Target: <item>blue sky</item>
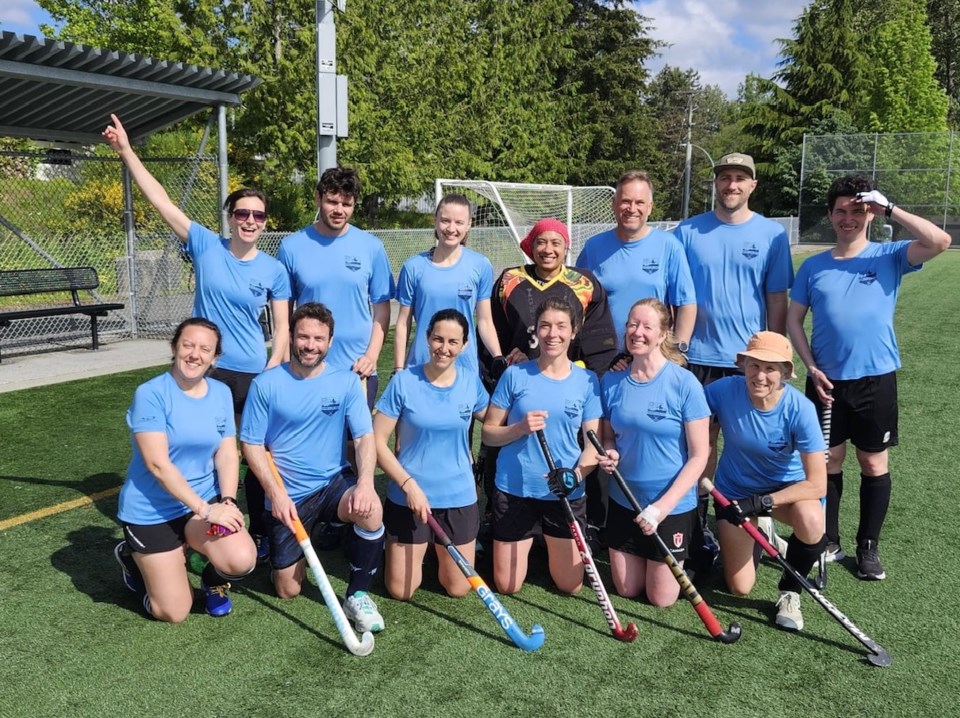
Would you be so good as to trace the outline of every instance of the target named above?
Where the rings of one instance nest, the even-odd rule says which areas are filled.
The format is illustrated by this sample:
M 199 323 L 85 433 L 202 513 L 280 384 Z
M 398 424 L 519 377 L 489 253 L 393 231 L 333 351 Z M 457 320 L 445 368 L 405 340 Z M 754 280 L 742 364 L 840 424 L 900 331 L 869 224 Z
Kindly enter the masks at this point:
M 731 98 L 735 97 L 738 86 L 749 71 L 769 77 L 775 69 L 778 49 L 775 38 L 788 37 L 795 21 L 809 0 L 636 0 L 635 4 L 641 13 L 652 20 L 654 38 L 671 43 L 648 67 L 654 74 L 666 64 L 698 70 L 702 83 L 719 85 Z M 26 34 L 39 34 L 38 24 L 49 21 L 47 14 L 37 6 L 34 0 L 2 0 L 4 7 L 0 11 L 0 29 Z

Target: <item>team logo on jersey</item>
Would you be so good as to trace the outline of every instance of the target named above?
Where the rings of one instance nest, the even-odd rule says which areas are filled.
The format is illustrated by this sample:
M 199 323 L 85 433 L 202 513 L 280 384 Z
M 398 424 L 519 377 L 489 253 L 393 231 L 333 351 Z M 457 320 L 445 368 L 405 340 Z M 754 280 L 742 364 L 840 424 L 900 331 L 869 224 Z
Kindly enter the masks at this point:
M 249 289 L 251 293 L 254 297 L 260 297 L 264 295 L 267 289 L 260 283 L 254 281 L 249 284 Z
M 461 419 L 465 421 L 469 421 L 471 414 L 471 405 L 464 403 L 458 404 L 458 411 Z
M 746 259 L 751 260 L 756 258 L 759 254 L 759 249 L 754 243 L 743 248 L 742 254 Z
M 321 410 L 324 414 L 329 416 L 334 414 L 340 409 L 340 399 L 333 397 L 324 397 L 321 402 Z
M 649 258 L 643 260 L 642 265 L 642 271 L 649 274 L 654 274 L 658 272 L 660 268 L 660 262 L 656 259 Z
M 351 256 L 347 256 L 344 260 L 344 264 L 346 268 L 350 270 L 355 272 L 361 269 L 361 262 L 359 258 Z
M 474 290 L 472 286 L 468 285 L 459 285 L 457 292 L 458 296 L 461 300 L 468 301 L 472 299 L 474 295 Z
M 666 406 L 661 402 L 654 401 L 648 404 L 647 414 L 650 419 L 655 422 L 658 422 L 666 418 L 668 414 Z
M 768 448 L 774 453 L 783 453 L 787 450 L 789 443 L 783 435 L 781 435 L 772 439 L 768 442 Z
M 674 546 L 678 549 L 682 548 L 684 539 L 684 535 L 681 531 L 676 533 L 674 533 L 672 537 Z
M 858 282 L 865 285 L 870 285 L 874 283 L 877 279 L 877 275 L 875 271 L 866 271 L 862 272 L 858 275 Z
M 225 434 L 227 426 L 227 418 L 223 416 L 217 416 L 215 420 L 218 433 L 222 436 Z
M 577 418 L 580 415 L 583 402 L 580 400 L 571 399 L 565 401 L 565 406 L 564 410 L 567 416 L 573 419 Z

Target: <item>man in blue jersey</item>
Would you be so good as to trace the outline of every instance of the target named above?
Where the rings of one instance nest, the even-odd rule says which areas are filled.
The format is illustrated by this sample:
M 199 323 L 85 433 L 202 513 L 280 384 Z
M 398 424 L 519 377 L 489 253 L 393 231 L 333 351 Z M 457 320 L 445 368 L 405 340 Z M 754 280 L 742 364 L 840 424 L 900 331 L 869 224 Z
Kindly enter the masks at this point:
M 693 281 L 697 303 L 696 320 L 687 350 L 688 367 L 705 387 L 717 379 L 741 373 L 734 359 L 757 331 L 769 330 L 782 334 L 786 332 L 787 293 L 794 279 L 788 237 L 781 225 L 754 212 L 749 207 L 749 199 L 757 185 L 755 165 L 751 156 L 739 153 L 730 153 L 720 158 L 715 167 L 716 204 L 712 211 L 695 216 L 679 224 L 674 231 L 685 251 Z M 716 467 L 716 445 L 719 427 L 711 423 L 711 452 L 705 473 L 711 477 Z M 694 535 L 693 569 L 705 570 L 706 553 L 697 551 L 698 537 Z M 701 515 L 705 516 L 705 501 L 701 506 Z
M 395 291 L 394 280 L 384 247 L 377 237 L 350 224 L 361 187 L 359 176 L 354 169 L 337 167 L 325 170 L 316 187 L 318 214 L 316 223 L 284 238 L 277 257 L 290 274 L 293 297 L 298 306 L 308 302 L 320 302 L 326 305 L 337 318 L 340 332 L 327 360 L 331 367 L 353 371 L 367 381 L 367 405 L 372 408 L 378 385 L 376 373 L 377 362 L 388 330 L 390 315 L 390 303 Z
M 293 532 L 295 518 L 299 518 L 308 534 L 318 522 L 338 522 L 354 525 L 348 547 L 350 573 L 343 610 L 361 632 L 383 630 L 384 621 L 367 591 L 381 559 L 384 539 L 381 504 L 374 487 L 376 452 L 371 419 L 357 373 L 329 365 L 325 359 L 333 344 L 334 319 L 328 307 L 311 301 L 297 308 L 291 319 L 291 361 L 261 374 L 253 382 L 243 414 L 240 436 L 245 456 L 264 487 L 269 513 L 265 520 L 270 534 L 270 557 L 274 587 L 281 598 L 292 598 L 299 595 L 305 574 L 305 560 Z M 346 430 L 353 438 L 357 469 L 355 477 L 346 456 Z M 282 480 L 282 486 L 274 480 L 267 454 L 269 449 Z
M 623 174 L 617 182 L 613 205 L 616 227 L 588 238 L 576 261 L 576 267 L 591 270 L 607 292 L 620 350 L 624 350 L 623 342 L 627 317 L 635 301 L 654 296 L 675 312 L 675 337 L 684 352 L 691 337 L 697 312 L 696 299 L 688 265 L 682 248 L 673 236 L 646 223 L 654 205 L 652 181 L 646 172 L 633 170 Z
M 799 269 L 786 322 L 796 350 L 807 368 L 807 394 L 819 408 L 832 406 L 827 485 L 827 551 L 829 561 L 843 558 L 839 530 L 839 504 L 843 488 L 842 468 L 848 439 L 854 446 L 861 473 L 859 526 L 857 536 L 857 577 L 866 580 L 882 580 L 886 575 L 879 558 L 878 541 L 892 491 L 887 449 L 898 444 L 898 413 L 896 371 L 902 365 L 892 323 L 902 276 L 915 271 L 949 247 L 952 238 L 936 225 L 889 202 L 866 176 L 850 175 L 835 179 L 827 194 L 828 215 L 836 237 L 836 247 L 806 259 Z M 882 214 L 902 227 L 912 239 L 888 243 L 871 243 L 867 235 L 873 218 Z M 813 313 L 812 335 L 809 344 L 802 325 L 809 308 Z

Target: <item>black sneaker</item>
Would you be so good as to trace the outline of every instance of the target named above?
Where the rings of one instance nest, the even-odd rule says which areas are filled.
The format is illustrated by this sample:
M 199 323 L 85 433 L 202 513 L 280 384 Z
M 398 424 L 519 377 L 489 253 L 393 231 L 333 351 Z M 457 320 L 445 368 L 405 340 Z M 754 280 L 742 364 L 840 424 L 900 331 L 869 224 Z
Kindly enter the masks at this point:
M 878 542 L 874 540 L 864 540 L 858 543 L 858 547 L 856 552 L 858 569 L 857 570 L 857 578 L 865 580 L 882 580 L 887 577 L 880 562 L 878 548 Z
M 120 542 L 115 546 L 114 555 L 117 562 L 120 566 L 122 571 L 122 580 L 125 586 L 131 591 L 138 594 L 144 590 L 143 582 L 138 568 L 132 558 L 126 540 Z

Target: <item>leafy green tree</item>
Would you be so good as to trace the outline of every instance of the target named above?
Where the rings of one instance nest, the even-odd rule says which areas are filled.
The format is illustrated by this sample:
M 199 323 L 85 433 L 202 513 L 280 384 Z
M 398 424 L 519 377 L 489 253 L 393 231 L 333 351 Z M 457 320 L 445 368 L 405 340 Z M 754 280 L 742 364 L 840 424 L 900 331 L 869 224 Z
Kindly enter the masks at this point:
M 955 129 L 960 125 L 960 0 L 927 0 L 927 20 L 931 35 L 931 52 L 936 64 L 935 76 L 950 100 L 949 118 L 951 127 Z

